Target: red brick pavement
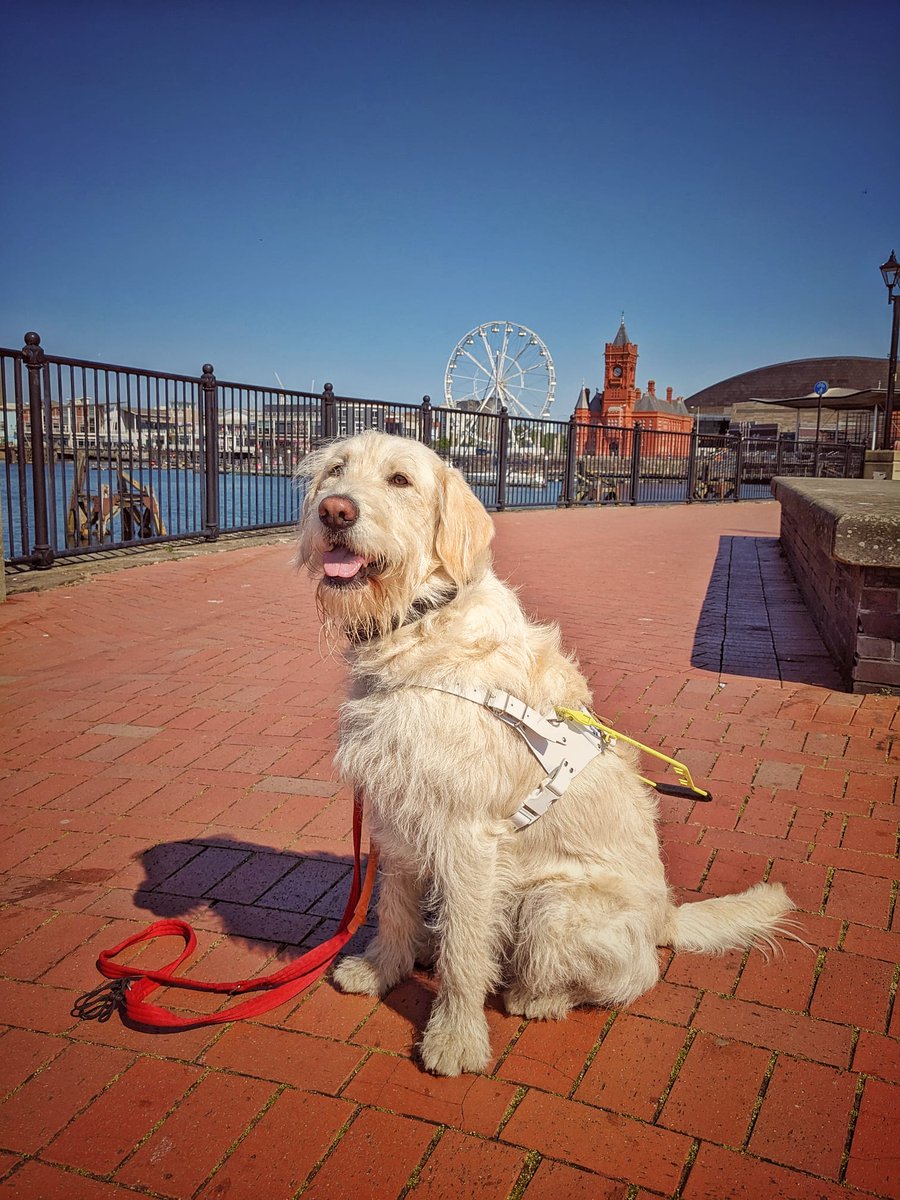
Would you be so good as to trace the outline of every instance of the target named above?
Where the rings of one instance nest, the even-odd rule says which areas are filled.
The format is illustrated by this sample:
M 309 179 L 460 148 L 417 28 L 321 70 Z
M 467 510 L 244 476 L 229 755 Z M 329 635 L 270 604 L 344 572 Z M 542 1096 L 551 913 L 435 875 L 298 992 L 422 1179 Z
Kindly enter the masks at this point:
M 271 970 L 334 929 L 348 884 L 349 799 L 330 768 L 344 667 L 320 645 L 309 581 L 294 575 L 285 541 L 111 573 L 76 586 L 13 596 L 0 612 L 0 792 L 4 832 L 0 853 L 0 1196 L 104 1200 L 118 1196 L 189 1197 L 514 1197 L 587 1200 L 886 1197 L 900 1194 L 897 1124 L 900 1054 L 897 979 L 896 787 L 900 720 L 896 698 L 844 694 L 778 554 L 776 504 L 503 514 L 497 518 L 497 562 L 532 611 L 557 618 L 594 686 L 598 710 L 625 730 L 683 757 L 716 794 L 710 805 L 662 799 L 662 833 L 671 881 L 682 897 L 724 894 L 762 877 L 784 881 L 799 904 L 807 941 L 766 962 L 757 952 L 704 958 L 661 951 L 665 978 L 627 1012 L 581 1010 L 562 1023 L 523 1022 L 489 1006 L 494 1057 L 486 1074 L 449 1080 L 424 1075 L 412 1054 L 434 990 L 427 975 L 406 982 L 382 1002 L 338 995 L 327 984 L 254 1022 L 159 1036 L 71 1018 L 71 1001 L 95 982 L 95 954 L 159 915 L 187 916 L 199 931 L 198 973 L 221 979 Z M 211 998 L 177 996 L 184 1011 L 208 1012 Z M 158 945 L 139 954 L 149 964 L 161 960 Z

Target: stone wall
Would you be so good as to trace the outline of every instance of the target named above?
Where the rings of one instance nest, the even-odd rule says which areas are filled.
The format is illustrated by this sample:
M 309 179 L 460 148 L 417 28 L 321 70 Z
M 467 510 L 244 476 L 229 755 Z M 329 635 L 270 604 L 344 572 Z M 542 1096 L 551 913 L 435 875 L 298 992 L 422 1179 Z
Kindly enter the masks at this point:
M 857 692 L 889 692 L 900 695 L 900 483 L 875 481 L 779 478 L 773 481 L 773 492 L 782 505 L 781 543 L 805 601 L 848 689 Z

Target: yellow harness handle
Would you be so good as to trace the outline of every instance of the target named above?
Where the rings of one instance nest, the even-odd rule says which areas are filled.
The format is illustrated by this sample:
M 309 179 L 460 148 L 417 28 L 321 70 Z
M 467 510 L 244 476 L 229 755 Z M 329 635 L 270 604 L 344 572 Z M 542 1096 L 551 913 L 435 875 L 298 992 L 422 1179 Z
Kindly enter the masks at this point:
M 693 797 L 704 802 L 713 800 L 711 792 L 696 786 L 686 765 L 615 730 L 605 724 L 593 713 L 556 706 L 556 714 L 562 720 L 598 729 L 604 741 L 608 744 L 621 740 L 664 762 L 672 768 L 680 781 L 680 785 L 675 785 L 657 782 L 639 776 L 644 783 L 663 794 Z

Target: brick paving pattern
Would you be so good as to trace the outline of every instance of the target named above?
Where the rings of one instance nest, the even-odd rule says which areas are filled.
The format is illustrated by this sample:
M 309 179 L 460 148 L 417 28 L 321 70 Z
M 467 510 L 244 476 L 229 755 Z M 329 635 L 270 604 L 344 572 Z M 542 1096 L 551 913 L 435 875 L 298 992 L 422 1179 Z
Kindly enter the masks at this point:
M 532 612 L 556 617 L 594 687 L 598 712 L 628 733 L 683 758 L 716 795 L 710 805 L 663 797 L 661 829 L 670 880 L 681 899 L 725 894 L 763 877 L 783 881 L 800 906 L 805 941 L 766 961 L 756 952 L 707 958 L 661 951 L 663 980 L 627 1011 L 578 1010 L 561 1024 L 519 1020 L 489 1003 L 493 1057 L 486 1074 L 445 1080 L 422 1073 L 413 1054 L 434 990 L 427 974 L 405 982 L 382 1001 L 338 995 L 327 982 L 255 1021 L 159 1035 L 71 1018 L 73 1000 L 96 982 L 95 955 L 159 916 L 184 916 L 198 929 L 199 956 L 190 973 L 221 980 L 274 970 L 335 929 L 349 881 L 350 800 L 330 766 L 345 668 L 320 642 L 310 581 L 294 574 L 286 541 L 117 571 L 74 586 L 13 596 L 0 612 L 0 821 L 0 1197 L 100 1200 L 122 1197 L 215 1198 L 466 1197 L 596 1200 L 896 1197 L 900 1192 L 897 850 L 896 793 L 900 715 L 896 698 L 845 694 L 777 551 L 778 506 L 766 504 L 499 514 L 496 562 Z M 222 999 L 169 992 L 168 1002 L 187 1014 L 210 1012 Z M 134 954 L 150 966 L 171 956 L 157 943 Z

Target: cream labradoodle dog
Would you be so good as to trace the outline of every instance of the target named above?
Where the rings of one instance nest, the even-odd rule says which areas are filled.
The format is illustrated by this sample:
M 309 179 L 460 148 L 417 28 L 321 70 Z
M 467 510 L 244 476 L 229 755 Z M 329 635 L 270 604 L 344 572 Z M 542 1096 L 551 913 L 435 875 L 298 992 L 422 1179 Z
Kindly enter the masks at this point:
M 772 940 L 793 906 L 780 885 L 758 884 L 742 894 L 676 907 L 667 888 L 657 837 L 655 794 L 636 775 L 634 758 L 621 744 L 592 759 L 557 803 L 531 825 L 518 831 L 509 818 L 547 774 L 521 737 L 482 705 L 435 688 L 474 686 L 507 692 L 546 716 L 558 705 L 587 709 L 592 698 L 575 662 L 561 651 L 557 626 L 533 623 L 524 613 L 516 596 L 491 570 L 492 521 L 459 472 L 413 440 L 370 432 L 322 448 L 305 461 L 308 489 L 301 518 L 298 559 L 319 579 L 317 595 L 327 633 L 349 638 L 353 693 L 342 709 L 338 767 L 345 782 L 364 791 L 382 867 L 377 934 L 362 956 L 342 959 L 334 980 L 346 992 L 383 995 L 411 973 L 416 961 L 434 961 L 441 982 L 420 1048 L 425 1068 L 446 1075 L 483 1069 L 491 1056 L 484 1005 L 487 994 L 500 985 L 509 1012 L 531 1018 L 562 1018 L 574 1004 L 626 1005 L 658 981 L 658 946 L 713 953 Z

